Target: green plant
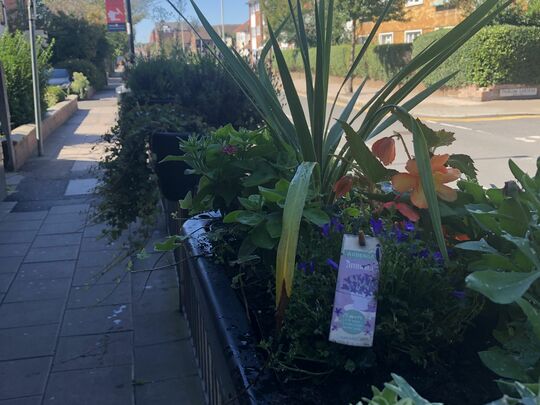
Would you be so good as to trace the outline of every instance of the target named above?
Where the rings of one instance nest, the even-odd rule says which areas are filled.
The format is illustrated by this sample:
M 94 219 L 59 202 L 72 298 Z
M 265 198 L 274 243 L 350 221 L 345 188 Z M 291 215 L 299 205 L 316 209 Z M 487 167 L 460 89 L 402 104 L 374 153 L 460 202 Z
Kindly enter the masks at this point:
M 540 83 L 540 27 L 522 27 L 507 25 L 497 25 L 484 28 L 467 44 L 444 63 L 434 72 L 424 80 L 426 85 L 431 85 L 450 74 L 458 72 L 447 84 L 447 86 L 456 87 L 472 84 L 482 87 L 491 85 L 508 83 L 517 84 L 535 84 Z M 439 39 L 446 34 L 449 30 L 441 30 L 423 35 L 416 40 L 413 45 L 413 57 L 419 54 L 434 41 Z
M 83 73 L 77 72 L 73 72 L 73 80 L 70 86 L 70 91 L 75 94 L 79 96 L 80 99 L 85 99 L 88 93 L 90 85 L 89 81 Z
M 18 31 L 14 33 L 5 33 L 0 36 L 0 60 L 4 68 L 7 85 L 7 93 L 13 127 L 34 122 L 34 115 L 31 62 L 30 53 L 30 45 L 23 33 Z M 52 45 L 45 47 L 42 41 L 38 41 L 37 47 L 38 51 L 38 65 L 40 81 L 41 99 L 41 106 L 44 114 L 47 109 L 47 102 L 45 97 L 47 84 L 47 76 L 49 68 L 49 62 L 52 50 Z
M 181 107 L 187 113 L 200 115 L 206 123 L 216 128 L 231 123 L 236 129 L 241 127 L 252 129 L 257 128 L 260 124 L 261 118 L 249 100 L 231 77 L 227 74 L 226 70 L 211 57 L 178 53 L 170 56 L 160 55 L 144 58 L 138 58 L 137 63 L 128 71 L 127 80 L 127 85 L 140 103 L 164 102 L 173 103 Z
M 504 189 L 476 190 L 476 202 L 465 207 L 483 232 L 483 238 L 478 241 L 465 242 L 457 246 L 462 249 L 481 253 L 480 259 L 470 264 L 470 269 L 475 271 L 467 277 L 466 282 L 468 287 L 484 295 L 495 303 L 509 306 L 502 311 L 500 325 L 493 333 L 500 345 L 479 353 L 482 361 L 494 372 L 504 377 L 526 382 L 537 382 L 540 376 L 540 285 L 537 280 L 540 276 L 540 160 L 537 173 L 533 178 L 525 173 L 510 159 L 509 165 L 512 172 L 521 187 L 514 182 L 508 182 Z
M 492 402 L 486 405 L 536 405 L 540 404 L 540 384 L 525 384 L 515 381 L 513 382 L 500 382 L 501 391 L 505 394 L 501 399 Z
M 58 103 L 65 100 L 66 98 L 66 92 L 59 86 L 47 86 L 45 93 L 45 98 L 47 102 L 47 106 L 50 108 L 57 104 Z
M 197 134 L 204 133 L 208 127 L 197 117 L 186 115 L 176 107 L 171 105 L 139 106 L 132 96 L 127 95 L 123 97 L 120 108 L 118 124 L 104 137 L 107 147 L 107 153 L 99 165 L 101 170 L 99 172 L 100 183 L 97 190 L 101 198 L 96 214 L 96 219 L 109 225 L 107 232 L 112 238 L 116 238 L 134 222 L 138 220 L 142 226 L 139 232 L 146 234 L 155 224 L 155 220 L 158 209 L 159 193 L 155 176 L 152 168 L 148 159 L 148 147 L 149 137 L 155 132 L 187 132 Z
M 67 69 L 72 76 L 74 72 L 79 72 L 83 74 L 87 77 L 89 81 L 91 86 L 98 90 L 102 88 L 106 85 L 106 76 L 105 71 L 100 70 L 91 62 L 87 60 L 81 59 L 69 59 L 58 63 L 56 67 Z
M 276 296 L 277 318 L 281 317 L 292 291 L 298 229 L 310 178 L 322 204 L 333 201 L 333 186 L 349 169 L 352 159 L 373 183 L 383 180 L 391 173 L 379 163 L 364 143 L 399 119 L 414 133 L 415 153 L 420 173 L 422 186 L 426 193 L 432 223 L 443 257 L 447 256 L 423 126 L 409 115 L 408 111 L 444 84 L 449 77 L 430 87 L 408 101 L 403 101 L 425 78 L 494 17 L 507 3 L 500 5 L 499 0 L 487 0 L 465 20 L 419 55 L 414 58 L 350 119 L 350 115 L 363 86 L 356 91 L 338 121 L 333 124 L 335 102 L 327 112 L 327 102 L 334 5 L 333 0 L 314 2 L 314 14 L 316 21 L 317 54 L 313 78 L 301 2 L 297 1 L 296 8 L 289 1 L 289 17 L 295 26 L 297 41 L 304 65 L 308 108 L 304 110 L 279 45 L 277 37 L 283 25 L 275 31 L 268 23 L 270 41 L 263 48 L 257 69 L 255 73 L 242 58 L 228 48 L 197 6 L 193 0 L 192 4 L 198 16 L 220 53 L 219 60 L 252 101 L 267 123 L 278 145 L 287 145 L 293 149 L 297 157 L 299 165 L 285 202 L 283 217 L 290 219 L 282 230 L 276 261 Z M 267 73 L 265 62 L 269 49 L 273 49 L 292 121 L 288 117 L 281 105 Z M 340 89 L 344 86 L 364 56 L 381 23 L 388 13 L 393 2 L 389 1 L 351 67 Z M 347 143 L 338 151 L 338 146 L 343 134 L 343 124 L 348 121 L 351 125 L 365 113 L 359 131 L 353 131 L 350 126 L 344 126 L 347 132 Z
M 373 397 L 370 399 L 365 398 L 356 405 L 437 405 L 444 405 L 440 403 L 433 403 L 421 397 L 409 383 L 402 377 L 396 374 L 392 374 L 393 380 L 389 383 L 385 383 L 385 387 L 382 391 L 372 386 Z

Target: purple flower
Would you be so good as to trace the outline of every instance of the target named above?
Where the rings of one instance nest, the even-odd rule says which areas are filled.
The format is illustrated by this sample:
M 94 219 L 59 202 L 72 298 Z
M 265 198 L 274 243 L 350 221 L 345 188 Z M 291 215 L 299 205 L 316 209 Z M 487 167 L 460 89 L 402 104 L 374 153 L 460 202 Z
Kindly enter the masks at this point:
M 337 316 L 338 316 L 342 315 L 343 311 L 343 308 L 339 308 L 339 307 L 334 310 L 336 311 L 334 311 Z
M 384 231 L 383 222 L 381 219 L 377 219 L 371 218 L 370 220 L 370 224 L 374 235 L 376 236 L 382 234 Z
M 306 274 L 313 274 L 314 270 L 314 262 L 312 261 L 308 261 L 310 262 L 302 262 L 298 263 L 298 269 L 302 271 Z
M 411 232 L 415 230 L 415 226 L 413 222 L 408 220 L 405 220 L 404 223 L 404 229 L 409 232 Z
M 425 258 L 429 257 L 429 251 L 428 249 L 424 249 L 422 250 L 418 253 L 419 258 L 420 257 L 421 258 Z
M 232 145 L 226 145 L 222 148 L 222 152 L 227 155 L 234 155 L 238 152 L 238 148 L 236 146 Z
M 464 291 L 458 290 L 456 290 L 452 292 L 452 295 L 456 298 L 461 300 L 465 298 L 466 295 Z
M 336 218 L 335 217 L 331 219 L 331 224 L 335 232 L 339 233 L 343 233 L 344 229 L 344 225 Z
M 338 264 L 334 261 L 332 259 L 328 258 L 326 261 L 327 264 L 336 270 L 340 269 L 339 268 Z
M 338 328 L 339 327 L 335 324 L 332 324 L 331 329 L 333 331 L 337 330 Z
M 399 242 L 404 242 L 408 240 L 408 235 L 400 230 L 399 227 L 395 226 L 393 227 L 395 239 Z
M 441 265 L 445 262 L 444 261 L 442 254 L 440 252 L 436 252 L 434 253 L 433 254 L 433 258 L 437 264 Z
M 328 224 L 324 224 L 321 228 L 321 232 L 324 237 L 327 238 L 329 237 L 331 229 L 331 223 L 326 223 Z

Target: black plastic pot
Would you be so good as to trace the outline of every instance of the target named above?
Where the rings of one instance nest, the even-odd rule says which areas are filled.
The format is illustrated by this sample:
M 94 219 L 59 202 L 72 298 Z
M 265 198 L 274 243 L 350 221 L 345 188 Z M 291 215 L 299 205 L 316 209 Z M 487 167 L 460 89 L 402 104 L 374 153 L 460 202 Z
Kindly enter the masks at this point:
M 231 282 L 223 268 L 211 262 L 208 257 L 210 244 L 206 236 L 206 228 L 211 221 L 220 220 L 219 215 L 210 213 L 193 218 L 184 223 L 181 233 L 189 237 L 181 250 L 177 266 L 179 272 L 181 305 L 190 327 L 194 347 L 209 405 L 237 404 L 262 405 L 286 403 L 272 374 L 263 367 L 263 362 L 256 350 L 256 340 L 243 307 L 231 286 Z
M 184 153 L 179 149 L 179 141 L 187 138 L 190 134 L 182 133 L 159 132 L 153 134 L 150 140 L 150 147 L 154 163 L 154 169 L 158 178 L 158 184 L 161 192 L 164 197 L 169 200 L 176 201 L 183 199 L 188 192 L 194 190 L 199 181 L 199 177 L 194 175 L 185 175 L 185 170 L 190 168 L 187 164 L 181 161 L 175 161 L 161 162 L 166 156 L 180 156 Z

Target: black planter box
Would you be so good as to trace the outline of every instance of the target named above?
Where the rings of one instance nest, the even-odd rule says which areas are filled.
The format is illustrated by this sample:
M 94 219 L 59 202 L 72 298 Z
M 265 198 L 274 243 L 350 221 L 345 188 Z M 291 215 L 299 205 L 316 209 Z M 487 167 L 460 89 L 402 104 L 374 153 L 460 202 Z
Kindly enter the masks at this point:
M 152 135 L 150 141 L 150 147 L 154 162 L 154 169 L 157 175 L 159 188 L 163 196 L 167 199 L 173 201 L 177 201 L 184 198 L 188 191 L 193 190 L 199 181 L 199 177 L 194 175 L 184 175 L 185 170 L 190 168 L 187 164 L 181 161 L 172 161 L 162 162 L 162 160 L 168 156 L 180 156 L 184 153 L 179 149 L 179 142 L 188 138 L 189 134 L 185 133 L 157 132 Z
M 264 368 L 256 348 L 257 343 L 245 312 L 223 268 L 209 261 L 209 243 L 206 237 L 207 227 L 211 221 L 220 220 L 217 214 L 205 214 L 186 221 L 180 233 L 189 237 L 181 250 L 178 264 L 181 306 L 188 321 L 201 375 L 209 405 L 240 404 L 260 405 L 286 403 L 272 374 Z

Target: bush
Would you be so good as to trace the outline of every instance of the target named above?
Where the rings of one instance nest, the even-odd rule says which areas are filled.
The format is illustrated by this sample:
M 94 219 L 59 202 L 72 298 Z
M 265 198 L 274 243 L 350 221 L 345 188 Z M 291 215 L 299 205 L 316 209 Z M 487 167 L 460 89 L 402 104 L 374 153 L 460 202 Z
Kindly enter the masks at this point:
M 158 56 L 139 59 L 134 67 L 128 71 L 127 85 L 140 103 L 168 102 L 177 105 L 184 113 L 198 115 L 210 126 L 217 127 L 230 123 L 236 127 L 253 128 L 259 125 L 261 120 L 255 108 L 236 83 L 224 69 L 211 57 L 178 55 L 173 57 Z
M 206 132 L 207 128 L 198 117 L 188 116 L 175 106 L 165 105 L 139 106 L 132 94 L 123 96 L 120 108 L 118 122 L 104 138 L 107 146 L 107 152 L 100 164 L 100 184 L 97 189 L 101 199 L 98 209 L 96 219 L 105 222 L 109 225 L 107 233 L 114 240 L 135 221 L 140 220 L 141 227 L 139 231 L 144 235 L 154 227 L 158 209 L 159 191 L 155 175 L 148 159 L 148 144 L 150 136 L 155 132 L 184 132 L 197 134 Z
M 48 86 L 46 89 L 45 93 L 45 97 L 47 104 L 48 107 L 50 108 L 57 104 L 58 103 L 64 101 L 66 98 L 66 92 L 59 86 Z
M 505 25 L 485 27 L 423 82 L 428 86 L 453 73 L 458 72 L 456 76 L 447 84 L 451 87 L 457 87 L 472 84 L 482 87 L 498 84 L 540 84 L 540 27 L 525 27 Z M 418 54 L 430 44 L 444 35 L 449 30 L 439 30 L 422 36 L 415 40 L 413 47 L 413 57 Z
M 390 45 L 373 45 L 369 47 L 363 59 L 356 70 L 356 76 L 367 77 L 373 80 L 388 80 L 402 68 L 403 68 L 410 59 L 411 48 L 411 44 L 394 44 Z M 351 45 L 336 45 L 332 47 L 330 65 L 330 75 L 344 77 L 348 72 L 350 65 L 350 61 Z M 294 71 L 303 71 L 303 64 L 301 55 L 297 49 L 283 50 L 285 59 L 290 69 Z M 311 48 L 309 53 L 310 59 L 314 63 L 316 56 L 316 48 Z M 357 46 L 356 53 L 360 52 L 361 46 Z
M 86 98 L 90 85 L 89 81 L 83 73 L 77 72 L 73 72 L 73 81 L 70 87 L 71 91 L 79 96 L 79 99 L 83 99 Z
M 72 76 L 74 72 L 80 72 L 89 80 L 90 84 L 94 89 L 98 90 L 103 88 L 107 84 L 107 79 L 105 71 L 99 69 L 91 62 L 87 60 L 81 59 L 70 59 L 57 64 L 55 67 L 67 69 Z
M 33 90 L 30 51 L 30 45 L 21 32 L 16 32 L 13 34 L 6 33 L 0 36 L 0 60 L 3 64 L 7 86 L 7 91 L 12 123 L 13 128 L 28 123 L 34 122 Z M 47 84 L 47 78 L 51 53 L 51 47 L 44 48 L 38 44 L 37 49 L 39 50 L 38 59 L 39 74 L 40 78 L 41 102 L 42 111 L 45 112 L 47 108 L 47 103 L 45 95 Z

